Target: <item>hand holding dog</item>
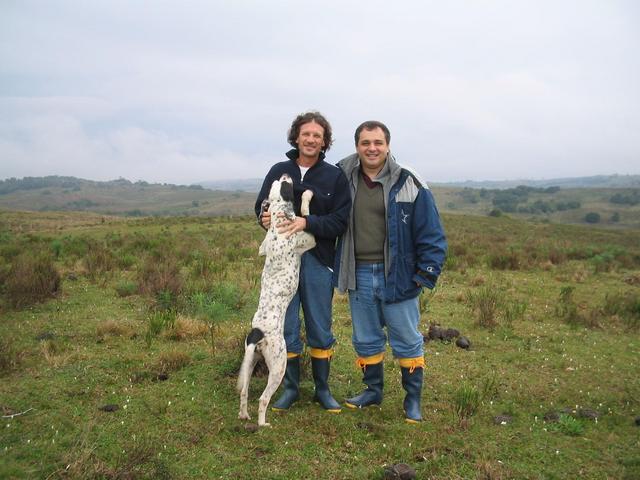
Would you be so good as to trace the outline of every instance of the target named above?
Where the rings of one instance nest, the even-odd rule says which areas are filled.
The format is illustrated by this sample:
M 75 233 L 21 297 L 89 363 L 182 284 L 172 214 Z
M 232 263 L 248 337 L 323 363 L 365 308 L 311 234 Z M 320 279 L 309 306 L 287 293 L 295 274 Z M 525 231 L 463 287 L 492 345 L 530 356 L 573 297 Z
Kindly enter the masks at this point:
M 287 219 L 283 214 L 278 214 L 278 233 L 285 233 L 287 238 L 294 234 L 298 232 L 304 231 L 307 225 L 306 217 L 296 217 L 292 220 Z

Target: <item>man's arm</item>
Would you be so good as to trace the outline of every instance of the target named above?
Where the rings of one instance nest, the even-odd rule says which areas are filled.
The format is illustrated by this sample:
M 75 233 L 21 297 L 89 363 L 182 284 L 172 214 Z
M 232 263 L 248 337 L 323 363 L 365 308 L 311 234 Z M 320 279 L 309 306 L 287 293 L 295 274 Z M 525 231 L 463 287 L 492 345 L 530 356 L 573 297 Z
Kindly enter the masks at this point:
M 431 289 L 434 288 L 445 261 L 447 249 L 447 242 L 438 211 L 431 191 L 422 187 L 415 201 L 413 219 L 413 231 L 417 264 L 417 270 L 412 279 L 418 284 Z
M 340 170 L 336 183 L 336 187 L 334 191 L 334 208 L 330 213 L 323 215 L 309 215 L 306 219 L 306 231 L 320 238 L 336 238 L 343 234 L 346 230 L 348 225 L 349 216 L 351 212 L 351 195 L 347 178 L 341 170 Z

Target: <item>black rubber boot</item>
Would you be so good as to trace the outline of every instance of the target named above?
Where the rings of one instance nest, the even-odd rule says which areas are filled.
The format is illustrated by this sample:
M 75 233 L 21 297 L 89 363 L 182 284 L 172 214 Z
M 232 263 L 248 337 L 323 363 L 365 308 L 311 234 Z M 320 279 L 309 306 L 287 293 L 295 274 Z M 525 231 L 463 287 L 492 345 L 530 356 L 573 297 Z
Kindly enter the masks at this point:
M 315 391 L 314 400 L 318 401 L 324 409 L 332 413 L 340 413 L 341 407 L 339 403 L 332 397 L 328 384 L 328 378 L 330 370 L 330 360 L 327 358 L 317 358 L 311 357 L 312 370 L 315 386 Z
M 375 364 L 367 365 L 362 368 L 363 372 L 363 383 L 368 386 L 362 393 L 345 401 L 347 407 L 352 408 L 362 408 L 371 405 L 377 405 L 381 404 L 383 397 L 383 362 Z
M 284 388 L 283 392 L 276 402 L 272 406 L 272 410 L 277 411 L 288 410 L 294 402 L 298 400 L 299 396 L 300 364 L 300 356 L 296 356 L 287 359 L 287 365 L 283 381 Z
M 417 423 L 422 421 L 421 410 L 421 396 L 423 381 L 423 368 L 415 368 L 412 373 L 410 368 L 401 367 L 402 379 L 402 384 L 406 394 L 403 404 L 406 420 L 409 423 Z

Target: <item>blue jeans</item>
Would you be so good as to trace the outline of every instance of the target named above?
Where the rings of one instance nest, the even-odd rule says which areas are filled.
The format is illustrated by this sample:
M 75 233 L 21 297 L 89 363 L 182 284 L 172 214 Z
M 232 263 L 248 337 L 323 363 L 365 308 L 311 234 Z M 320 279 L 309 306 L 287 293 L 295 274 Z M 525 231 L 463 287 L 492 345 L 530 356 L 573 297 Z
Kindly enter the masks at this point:
M 301 354 L 303 350 L 303 344 L 300 337 L 301 321 L 299 313 L 301 305 L 304 313 L 306 337 L 307 344 L 312 348 L 323 349 L 330 349 L 335 342 L 332 329 L 333 271 L 324 265 L 310 252 L 305 252 L 301 258 L 301 262 L 299 287 L 288 308 L 285 315 L 284 335 L 288 352 Z
M 385 284 L 384 264 L 358 264 L 356 270 L 356 290 L 349 290 L 349 298 L 353 327 L 352 342 L 357 354 L 361 357 L 369 357 L 385 351 L 387 338 L 384 330 L 386 326 L 392 351 L 394 358 L 414 358 L 423 356 L 423 336 L 418 329 L 420 317 L 419 308 L 419 297 L 414 298 L 395 303 L 384 303 L 382 297 Z

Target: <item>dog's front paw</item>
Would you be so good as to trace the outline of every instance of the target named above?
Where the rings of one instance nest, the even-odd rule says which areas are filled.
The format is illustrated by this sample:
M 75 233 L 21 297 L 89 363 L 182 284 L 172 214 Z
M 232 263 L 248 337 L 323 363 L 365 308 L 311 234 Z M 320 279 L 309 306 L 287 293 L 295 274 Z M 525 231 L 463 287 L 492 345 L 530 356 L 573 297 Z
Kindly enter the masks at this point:
M 305 190 L 302 195 L 302 201 L 305 202 L 303 201 L 309 202 L 312 198 L 314 194 L 313 191 L 309 190 Z
M 269 423 L 263 423 L 258 425 L 260 426 L 258 427 L 267 427 L 272 428 L 272 425 Z
M 243 411 L 239 412 L 238 417 L 241 420 L 250 420 L 251 418 L 248 412 L 241 412 Z

